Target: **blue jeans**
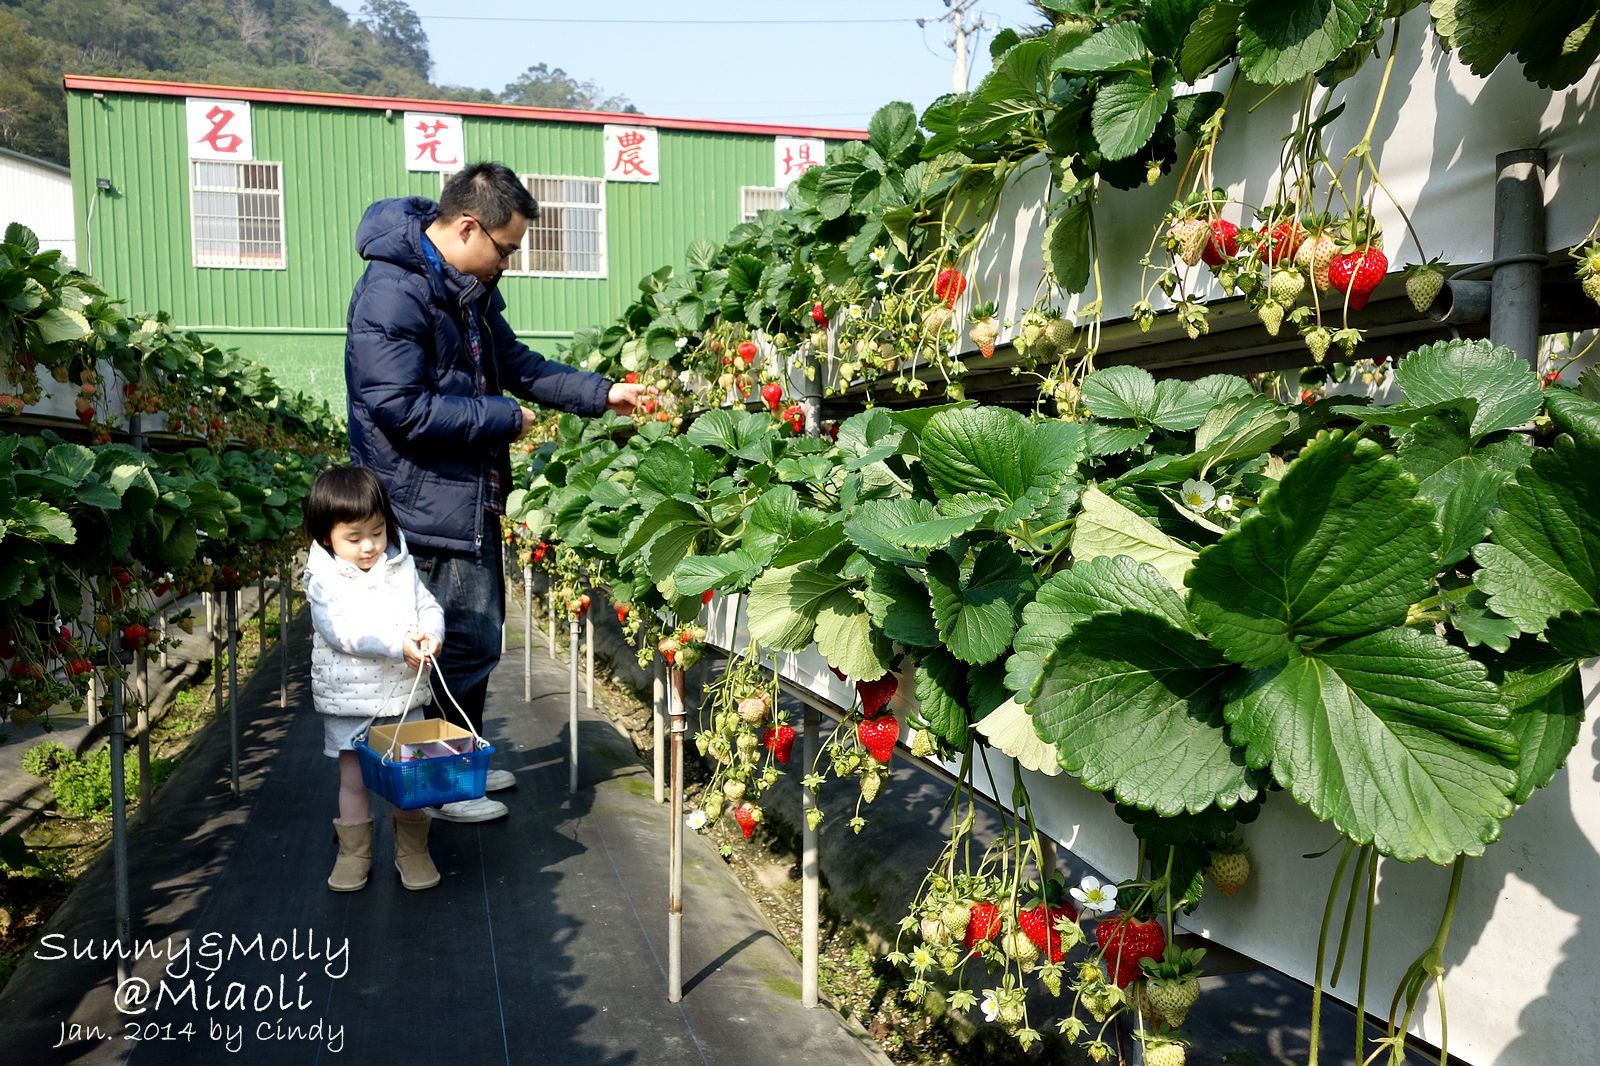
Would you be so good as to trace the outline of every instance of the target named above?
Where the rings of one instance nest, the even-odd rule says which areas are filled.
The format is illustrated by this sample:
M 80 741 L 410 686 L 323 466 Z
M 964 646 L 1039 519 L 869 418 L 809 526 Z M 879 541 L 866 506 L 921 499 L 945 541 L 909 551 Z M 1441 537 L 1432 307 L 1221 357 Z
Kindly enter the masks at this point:
M 489 676 L 500 659 L 505 596 L 500 540 L 497 536 L 487 535 L 478 556 L 413 548 L 418 572 L 443 609 L 446 633 L 437 662 L 433 685 L 434 701 L 427 713 L 429 718 L 444 718 L 460 725 L 460 717 L 437 681 L 440 675 L 478 733 L 483 734 L 483 718 Z

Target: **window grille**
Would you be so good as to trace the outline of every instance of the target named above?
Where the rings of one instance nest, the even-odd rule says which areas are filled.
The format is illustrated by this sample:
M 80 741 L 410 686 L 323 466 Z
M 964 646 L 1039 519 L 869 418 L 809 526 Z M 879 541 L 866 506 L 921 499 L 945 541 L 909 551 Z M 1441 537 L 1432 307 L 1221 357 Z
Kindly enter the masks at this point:
M 191 219 L 194 266 L 201 267 L 283 269 L 286 265 L 281 174 L 281 162 L 243 162 L 191 161 Z
M 787 206 L 786 191 L 780 188 L 772 187 L 742 186 L 741 191 L 741 222 L 746 223 L 755 221 L 762 210 L 781 210 Z
M 603 278 L 607 276 L 605 189 L 603 179 L 562 176 L 520 175 L 522 181 L 539 206 L 539 217 L 531 222 L 519 250 L 510 257 L 506 275 Z M 441 188 L 454 175 L 441 174 Z

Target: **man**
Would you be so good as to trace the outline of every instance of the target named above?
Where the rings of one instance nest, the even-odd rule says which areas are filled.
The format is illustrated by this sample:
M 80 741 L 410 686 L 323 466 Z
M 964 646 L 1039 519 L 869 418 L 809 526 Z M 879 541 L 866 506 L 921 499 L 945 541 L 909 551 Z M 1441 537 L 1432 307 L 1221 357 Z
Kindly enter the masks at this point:
M 351 457 L 382 479 L 423 578 L 445 610 L 446 636 L 437 664 L 433 713 L 457 717 L 438 675 L 480 733 L 489 674 L 499 660 L 505 598 L 498 517 L 512 484 L 508 445 L 531 431 L 535 412 L 501 392 L 579 415 L 632 412 L 642 389 L 548 360 L 519 342 L 503 316 L 504 302 L 495 286 L 539 208 L 515 173 L 497 163 L 470 166 L 447 181 L 438 203 L 419 197 L 383 200 L 369 207 L 357 229 L 356 249 L 369 263 L 352 296 L 347 323 L 346 372 Z M 432 815 L 450 821 L 481 822 L 505 816 L 506 805 L 487 796 L 433 808 Z M 487 788 L 492 791 L 515 785 L 514 774 L 491 769 Z

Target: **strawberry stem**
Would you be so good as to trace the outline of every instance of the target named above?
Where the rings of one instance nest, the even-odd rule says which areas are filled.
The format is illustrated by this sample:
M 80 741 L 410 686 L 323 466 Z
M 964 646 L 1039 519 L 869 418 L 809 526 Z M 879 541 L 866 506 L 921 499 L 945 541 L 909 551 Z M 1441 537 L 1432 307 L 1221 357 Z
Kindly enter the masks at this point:
M 1332 919 L 1333 910 L 1348 862 L 1357 846 L 1347 838 L 1334 877 L 1331 882 L 1319 933 L 1314 974 L 1311 1026 L 1307 1066 L 1317 1066 L 1320 1043 L 1321 1006 L 1323 987 L 1322 980 L 1328 935 Z

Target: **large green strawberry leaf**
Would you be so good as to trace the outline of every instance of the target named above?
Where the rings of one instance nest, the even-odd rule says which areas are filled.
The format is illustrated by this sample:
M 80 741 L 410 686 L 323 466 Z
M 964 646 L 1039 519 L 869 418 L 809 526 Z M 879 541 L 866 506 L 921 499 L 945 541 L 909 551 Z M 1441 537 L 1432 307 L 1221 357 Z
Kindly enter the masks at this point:
M 1484 340 L 1453 340 L 1420 347 L 1400 361 L 1395 370 L 1396 383 L 1404 390 L 1409 406 L 1443 405 L 1465 397 L 1475 400 L 1479 406 L 1470 427 L 1475 437 L 1523 425 L 1539 413 L 1543 400 L 1539 379 L 1524 359 L 1506 347 L 1496 347 Z
M 1245 745 L 1250 767 L 1266 768 L 1296 799 L 1358 844 L 1374 843 L 1382 853 L 1407 862 L 1421 857 L 1444 865 L 1462 854 L 1477 855 L 1499 835 L 1499 821 L 1511 812 L 1518 749 L 1509 714 L 1480 664 L 1429 630 L 1389 629 L 1325 643 L 1308 654 L 1292 648 L 1288 658 L 1249 675 L 1231 695 L 1224 711 L 1235 741 Z
M 634 485 L 635 494 L 641 506 L 648 511 L 664 499 L 693 492 L 694 488 L 694 470 L 693 463 L 686 451 L 670 441 L 660 441 L 653 445 L 639 460 Z
M 943 649 L 934 649 L 921 657 L 914 672 L 915 693 L 918 703 L 917 715 L 928 728 L 954 749 L 965 748 L 968 738 L 969 716 L 965 703 L 967 695 L 966 668 Z
M 1132 156 L 1147 144 L 1172 101 L 1177 72 L 1173 64 L 1157 60 L 1150 71 L 1135 69 L 1112 73 L 1100 80 L 1091 110 L 1091 130 L 1105 160 L 1119 160 Z
M 1374 442 L 1337 432 L 1318 435 L 1290 466 L 1282 480 L 1262 496 L 1257 511 L 1199 555 L 1190 574 L 1190 607 L 1204 632 L 1234 661 L 1253 668 L 1280 660 L 1305 640 L 1351 635 L 1404 623 L 1409 607 L 1426 596 L 1435 571 L 1440 537 L 1433 504 L 1416 496 L 1414 481 Z
M 991 497 L 1002 511 L 994 520 L 996 528 L 1005 528 L 1039 510 L 1056 492 L 1083 456 L 1083 430 L 1078 424 L 1056 421 L 1034 425 L 1012 410 L 996 407 L 947 409 L 930 419 L 921 436 L 921 460 L 936 493 L 943 499 L 969 493 Z
M 1183 42 L 1179 58 L 1180 72 L 1185 81 L 1192 84 L 1232 57 L 1238 40 L 1238 24 L 1243 4 L 1218 1 L 1205 8 L 1199 15 Z
M 1581 437 L 1600 437 L 1600 403 L 1581 395 L 1578 391 L 1557 386 L 1553 386 L 1545 390 L 1543 398 L 1546 410 L 1559 430 Z
M 951 654 L 967 663 L 987 663 L 1007 649 L 1017 628 L 1021 605 L 1038 584 L 1032 568 L 1004 542 L 993 541 L 980 548 L 969 571 L 963 573 L 962 561 L 949 551 L 936 552 L 928 561 L 927 578 L 934 614 L 940 635 Z
M 1489 517 L 1497 505 L 1499 489 L 1510 479 L 1510 472 L 1492 469 L 1478 469 L 1461 478 L 1440 505 L 1439 520 L 1444 534 L 1440 556 L 1441 569 L 1449 568 L 1465 559 L 1489 531 Z
M 801 651 L 812 643 L 819 618 L 824 608 L 832 606 L 836 614 L 847 614 L 850 608 L 844 601 L 855 602 L 851 589 L 853 580 L 836 573 L 829 573 L 816 563 L 802 563 L 767 570 L 751 584 L 748 614 L 751 636 L 759 643 L 780 651 Z
M 850 417 L 840 424 L 836 443 L 847 470 L 858 469 L 891 456 L 899 450 L 906 436 L 905 430 L 895 422 L 883 408 L 871 408 Z
M 799 496 L 791 486 L 781 485 L 764 491 L 747 513 L 740 546 L 755 559 L 764 563 L 770 560 L 777 549 L 789 541 L 799 510 Z
M 1049 776 L 1056 776 L 1063 773 L 1054 746 L 1041 739 L 1034 728 L 1032 717 L 1025 708 L 1014 700 L 1007 699 L 990 713 L 974 723 L 974 727 L 991 746 L 1016 759 L 1024 768 Z
M 1157 615 L 1179 629 L 1192 630 L 1194 624 L 1180 597 L 1156 568 L 1124 556 L 1102 556 L 1076 562 L 1073 566 L 1055 574 L 1039 588 L 1034 598 L 1023 608 L 1022 623 L 1013 641 L 1013 652 L 1007 659 L 1006 685 L 1024 701 L 1031 695 L 1046 657 L 1075 626 L 1093 616 L 1128 609 Z
M 852 509 L 844 520 L 844 535 L 864 552 L 885 562 L 906 566 L 923 566 L 926 559 L 927 551 L 913 551 L 897 545 L 890 539 L 902 530 L 932 520 L 937 513 L 931 500 L 901 499 L 867 501 Z
M 891 565 L 873 566 L 868 578 L 865 602 L 874 622 L 887 638 L 909 646 L 931 648 L 943 646 L 934 618 L 928 586 L 908 574 L 903 567 Z
M 715 448 L 724 452 L 737 453 L 764 435 L 768 421 L 766 416 L 751 411 L 715 408 L 697 417 L 684 435 L 688 442 L 699 447 Z
M 1447 411 L 1427 417 L 1414 424 L 1400 439 L 1395 454 L 1405 469 L 1418 479 L 1422 493 L 1441 503 L 1465 478 L 1487 469 L 1513 472 L 1532 458 L 1533 450 L 1521 436 L 1504 432 L 1476 438 L 1469 430 L 1469 417 L 1458 411 Z
M 1167 379 L 1157 382 L 1150 373 L 1142 368 L 1124 365 L 1104 368 L 1088 375 L 1083 382 L 1081 397 L 1098 418 L 1128 419 L 1140 424 L 1150 424 L 1174 431 L 1192 430 L 1203 423 L 1214 402 L 1209 394 L 1189 383 L 1176 379 Z
M 991 505 L 983 510 L 948 516 L 942 516 L 903 527 L 889 533 L 888 538 L 893 545 L 912 552 L 927 551 L 947 545 L 956 538 L 976 528 L 997 509 Z
M 891 663 L 887 642 L 875 632 L 867 608 L 847 589 L 829 597 L 820 604 L 816 617 L 815 640 L 818 650 L 832 666 L 849 676 L 871 678 L 880 677 L 889 670 Z M 751 613 L 753 618 L 755 609 L 753 599 Z
M 1250 80 L 1262 85 L 1278 85 L 1296 82 L 1317 71 L 1353 45 L 1370 17 L 1384 6 L 1382 0 L 1319 0 L 1315 2 L 1286 2 L 1282 0 L 1245 0 L 1239 22 L 1240 71 Z
M 1500 686 L 1503 702 L 1511 709 L 1512 727 L 1520 743 L 1517 783 L 1511 798 L 1518 804 L 1526 802 L 1533 792 L 1547 785 L 1565 762 L 1579 738 L 1584 717 L 1582 684 L 1578 669 L 1579 661 L 1541 640 L 1525 636 L 1516 640 L 1505 655 L 1495 657 L 1490 665 L 1490 677 Z M 1597 617 L 1590 621 L 1600 621 L 1600 612 L 1586 612 Z
M 1600 441 L 1559 437 L 1551 448 L 1538 450 L 1527 467 L 1498 491 L 1500 509 L 1491 516 L 1491 540 L 1476 547 L 1474 556 L 1482 566 L 1476 581 L 1496 613 L 1514 621 L 1525 633 L 1542 633 L 1551 618 L 1566 610 L 1582 611 L 1600 605 Z
M 1119 801 L 1167 815 L 1230 806 L 1254 796 L 1264 777 L 1245 768 L 1242 752 L 1230 744 L 1222 717 L 1221 688 L 1234 669 L 1202 639 L 1175 627 L 1163 617 L 1138 610 L 1090 617 L 1065 637 L 1045 663 L 1035 695 L 1028 705 L 1040 737 L 1056 746 L 1060 763 L 1094 791 L 1110 791 Z
M 712 555 L 689 555 L 681 559 L 672 570 L 672 584 L 677 596 L 698 596 L 711 589 L 741 586 L 759 574 L 762 568 L 748 551 L 741 548 L 727 553 Z
M 1073 556 L 1079 559 L 1123 555 L 1152 566 L 1176 589 L 1184 588 L 1185 576 L 1198 554 L 1169 536 L 1145 519 L 1113 499 L 1092 484 L 1084 490 L 1080 512 L 1075 522 L 1071 546 Z

